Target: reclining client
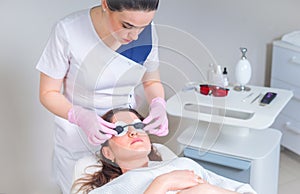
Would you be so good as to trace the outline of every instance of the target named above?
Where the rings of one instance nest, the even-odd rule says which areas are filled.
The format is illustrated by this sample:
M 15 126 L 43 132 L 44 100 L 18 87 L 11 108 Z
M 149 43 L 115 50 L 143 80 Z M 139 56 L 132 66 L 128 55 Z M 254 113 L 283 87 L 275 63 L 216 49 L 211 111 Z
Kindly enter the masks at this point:
M 239 193 L 256 194 L 249 184 L 238 182 L 218 175 L 205 169 L 197 163 L 188 158 L 178 157 L 172 160 L 162 161 L 159 153 L 155 150 L 150 141 L 148 134 L 143 129 L 144 125 L 141 121 L 144 119 L 139 113 L 132 109 L 113 109 L 101 117 L 105 120 L 116 124 L 116 128 L 118 135 L 114 136 L 102 144 L 99 154 L 98 166 L 99 170 L 92 174 L 86 174 L 81 178 L 76 180 L 73 185 L 73 193 L 107 194 L 124 193 L 130 194 L 134 193 L 141 194 L 160 194 L 171 193 L 184 194 L 188 193 L 193 194 L 207 194 L 205 193 L 224 194 Z

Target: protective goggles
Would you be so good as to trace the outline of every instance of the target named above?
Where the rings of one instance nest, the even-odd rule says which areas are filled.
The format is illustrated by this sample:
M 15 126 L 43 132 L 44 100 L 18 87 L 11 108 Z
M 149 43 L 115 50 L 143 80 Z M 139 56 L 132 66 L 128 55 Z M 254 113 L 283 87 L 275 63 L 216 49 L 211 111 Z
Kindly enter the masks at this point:
M 127 133 L 130 126 L 134 127 L 137 132 L 142 133 L 147 133 L 142 129 L 147 125 L 143 123 L 142 124 L 141 120 L 137 119 L 132 122 L 134 123 L 128 124 L 126 123 L 121 121 L 117 121 L 116 124 L 115 122 L 116 128 L 113 129 L 116 131 L 117 131 L 118 135 L 115 136 L 123 136 Z
M 213 85 L 203 84 L 205 85 L 200 85 L 200 93 L 204 95 L 212 95 L 216 97 L 224 97 L 228 95 L 229 89 L 227 88 L 225 88 Z

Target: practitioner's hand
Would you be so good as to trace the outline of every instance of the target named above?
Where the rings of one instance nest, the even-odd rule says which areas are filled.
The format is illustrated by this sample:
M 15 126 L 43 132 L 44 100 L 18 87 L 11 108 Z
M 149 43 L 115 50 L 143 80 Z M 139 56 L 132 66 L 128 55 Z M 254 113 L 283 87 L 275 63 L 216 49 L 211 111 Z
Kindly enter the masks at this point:
M 143 129 L 151 134 L 153 134 L 159 136 L 166 136 L 168 133 L 169 132 L 168 127 L 168 120 L 166 112 L 166 102 L 163 98 L 159 97 L 155 97 L 150 104 L 150 109 L 149 116 L 144 119 L 143 122 L 147 126 Z
M 68 121 L 80 127 L 86 134 L 88 138 L 88 141 L 93 145 L 99 145 L 103 143 L 114 135 L 117 135 L 117 132 L 114 130 L 112 130 L 116 127 L 115 124 L 104 121 L 103 119 L 96 114 L 96 112 L 83 108 L 79 106 L 74 106 L 69 110 L 68 115 Z

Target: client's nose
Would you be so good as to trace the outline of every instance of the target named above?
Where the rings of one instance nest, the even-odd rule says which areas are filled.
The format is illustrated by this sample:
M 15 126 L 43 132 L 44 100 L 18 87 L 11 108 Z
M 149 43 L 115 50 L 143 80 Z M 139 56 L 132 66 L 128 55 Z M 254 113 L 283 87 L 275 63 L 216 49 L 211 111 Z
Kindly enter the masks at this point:
M 131 137 L 136 137 L 137 135 L 137 131 L 135 130 L 131 130 L 128 132 L 128 136 Z

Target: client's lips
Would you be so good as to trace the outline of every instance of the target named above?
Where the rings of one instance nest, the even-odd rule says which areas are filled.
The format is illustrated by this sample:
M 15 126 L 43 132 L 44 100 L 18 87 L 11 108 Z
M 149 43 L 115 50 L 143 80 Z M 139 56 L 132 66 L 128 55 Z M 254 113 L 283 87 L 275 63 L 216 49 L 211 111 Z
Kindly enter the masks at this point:
M 143 140 L 139 138 L 134 139 L 131 143 L 131 145 L 138 142 L 143 142 Z

